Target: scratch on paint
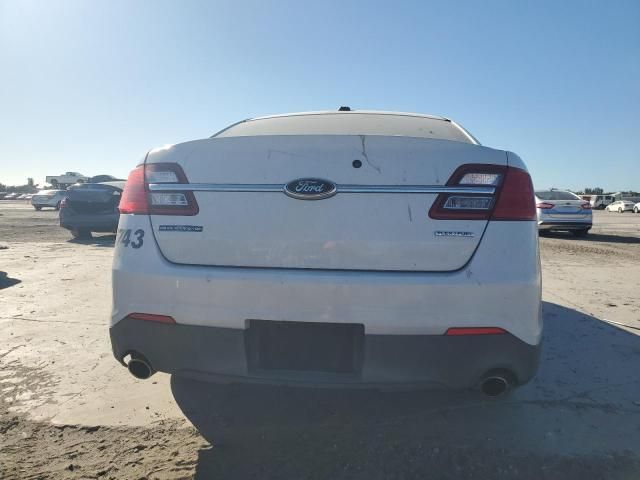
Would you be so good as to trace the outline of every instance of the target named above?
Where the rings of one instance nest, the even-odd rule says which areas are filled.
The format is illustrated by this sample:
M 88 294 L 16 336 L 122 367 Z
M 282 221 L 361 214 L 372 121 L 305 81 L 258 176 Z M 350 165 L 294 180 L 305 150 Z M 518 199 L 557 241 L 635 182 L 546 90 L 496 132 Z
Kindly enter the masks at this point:
M 361 154 L 365 159 L 367 163 L 379 173 L 381 173 L 381 169 L 380 167 L 373 164 L 370 160 L 366 151 L 365 139 L 365 135 L 360 135 L 362 146 L 362 150 Z
M 408 212 L 408 216 L 411 223 L 412 221 L 412 213 L 411 209 L 410 204 L 407 204 Z

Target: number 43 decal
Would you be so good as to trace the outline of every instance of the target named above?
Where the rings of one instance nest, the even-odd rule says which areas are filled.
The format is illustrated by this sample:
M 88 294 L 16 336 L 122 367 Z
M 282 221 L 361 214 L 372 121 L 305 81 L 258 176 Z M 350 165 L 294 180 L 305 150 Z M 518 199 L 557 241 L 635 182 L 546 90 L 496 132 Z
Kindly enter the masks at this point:
M 120 235 L 120 243 L 126 247 L 130 246 L 135 249 L 140 248 L 144 242 L 143 238 L 145 233 L 143 229 L 138 229 L 132 232 L 132 229 L 122 229 L 119 231 Z

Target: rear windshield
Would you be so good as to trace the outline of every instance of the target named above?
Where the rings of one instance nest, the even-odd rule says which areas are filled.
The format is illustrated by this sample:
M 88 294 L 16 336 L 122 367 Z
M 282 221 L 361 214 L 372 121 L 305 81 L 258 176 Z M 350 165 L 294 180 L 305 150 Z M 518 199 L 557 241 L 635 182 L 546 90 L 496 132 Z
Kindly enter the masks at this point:
M 440 139 L 475 144 L 474 140 L 461 129 L 451 122 L 443 119 L 393 114 L 350 113 L 293 115 L 250 120 L 237 124 L 215 135 L 216 138 L 246 136 L 277 135 L 370 135 L 415 137 Z
M 537 197 L 543 200 L 581 200 L 578 196 L 570 192 L 560 191 L 541 191 L 536 193 Z

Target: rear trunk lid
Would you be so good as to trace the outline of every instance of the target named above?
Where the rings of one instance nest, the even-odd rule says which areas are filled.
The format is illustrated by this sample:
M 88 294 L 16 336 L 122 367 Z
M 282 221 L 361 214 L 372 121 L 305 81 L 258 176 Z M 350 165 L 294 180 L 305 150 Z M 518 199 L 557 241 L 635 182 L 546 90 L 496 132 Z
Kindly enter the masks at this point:
M 450 271 L 462 268 L 469 260 L 481 240 L 488 220 L 435 220 L 429 217 L 429 209 L 453 172 L 462 164 L 484 164 L 507 165 L 506 152 L 466 143 L 429 139 L 377 136 L 296 135 L 292 136 L 264 136 L 199 140 L 151 152 L 146 163 L 176 163 L 181 166 L 194 192 L 199 209 L 194 216 L 150 215 L 155 237 L 163 254 L 169 261 L 180 264 L 247 267 L 394 271 Z M 312 201 L 293 198 L 284 193 L 284 187 L 295 179 L 325 179 L 337 185 L 338 193 L 331 197 Z
M 121 196 L 121 189 L 108 185 L 94 184 L 86 184 L 68 191 L 65 204 L 67 208 L 79 214 L 88 214 L 111 213 L 116 212 Z

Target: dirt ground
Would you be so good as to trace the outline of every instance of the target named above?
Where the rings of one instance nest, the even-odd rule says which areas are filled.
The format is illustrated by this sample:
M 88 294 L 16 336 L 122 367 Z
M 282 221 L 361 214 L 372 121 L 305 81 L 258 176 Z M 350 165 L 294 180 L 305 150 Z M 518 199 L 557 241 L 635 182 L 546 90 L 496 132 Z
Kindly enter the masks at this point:
M 532 382 L 504 398 L 491 400 L 474 393 L 345 391 L 207 384 L 159 373 L 147 381 L 136 381 L 111 356 L 107 325 L 110 303 L 110 266 L 114 237 L 106 234 L 89 241 L 72 241 L 69 233 L 57 226 L 57 211 L 35 211 L 22 202 L 0 201 L 0 479 L 272 478 L 355 479 L 411 478 L 640 479 L 640 215 L 594 212 L 594 230 L 585 240 L 559 234 L 541 240 L 545 334 L 540 372 Z

